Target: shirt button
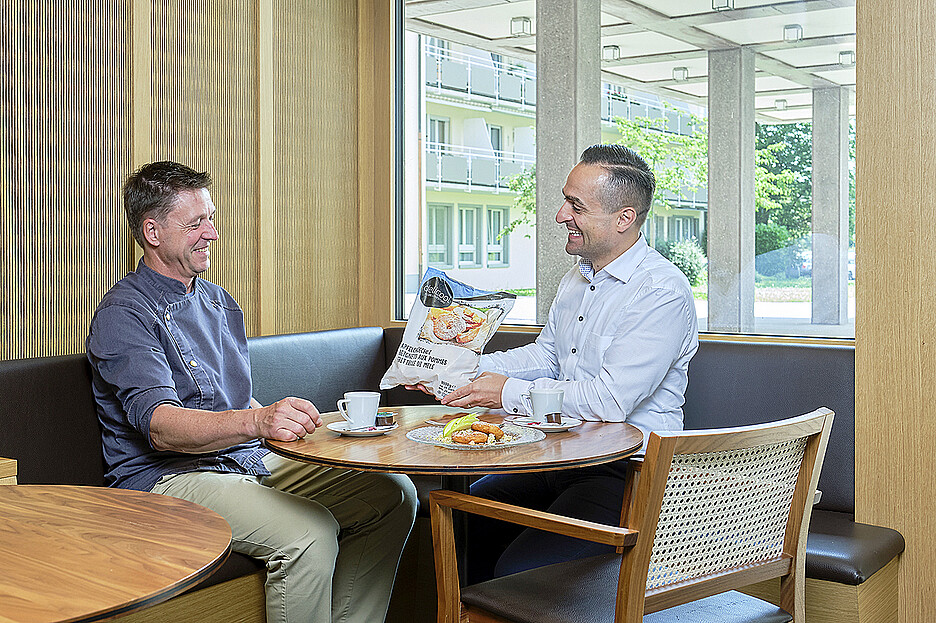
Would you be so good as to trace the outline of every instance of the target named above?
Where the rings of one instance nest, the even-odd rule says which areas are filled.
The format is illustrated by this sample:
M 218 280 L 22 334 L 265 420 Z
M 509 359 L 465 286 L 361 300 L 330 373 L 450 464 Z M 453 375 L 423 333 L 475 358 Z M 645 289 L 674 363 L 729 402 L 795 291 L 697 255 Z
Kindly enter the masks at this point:
M 571 351 L 571 353 L 575 354 L 576 352 L 576 348 L 572 348 Z
M 167 311 L 165 315 L 165 318 L 167 322 L 170 321 L 171 317 L 171 316 L 170 312 Z
M 514 407 L 516 408 L 513 408 L 513 412 L 516 413 L 518 412 L 518 408 Z
M 193 359 L 193 360 L 190 361 L 189 364 L 191 367 L 197 367 L 197 361 Z
M 590 290 L 593 291 L 595 290 L 595 286 L 593 284 L 591 287 L 590 285 Z
M 583 321 L 584 319 L 584 317 L 583 316 L 579 316 L 578 319 L 579 321 Z

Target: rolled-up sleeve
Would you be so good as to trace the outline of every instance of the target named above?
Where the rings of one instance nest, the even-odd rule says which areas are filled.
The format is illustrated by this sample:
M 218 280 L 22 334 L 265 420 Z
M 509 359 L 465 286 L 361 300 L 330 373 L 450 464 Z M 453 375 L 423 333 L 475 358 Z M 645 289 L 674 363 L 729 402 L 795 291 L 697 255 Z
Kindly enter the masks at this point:
M 87 344 L 89 359 L 103 382 L 109 385 L 121 405 L 128 424 L 149 440 L 150 424 L 153 411 L 161 404 L 169 403 L 181 406 L 165 350 L 156 333 L 158 322 L 151 313 L 127 305 L 115 304 L 98 310 L 93 321 Z

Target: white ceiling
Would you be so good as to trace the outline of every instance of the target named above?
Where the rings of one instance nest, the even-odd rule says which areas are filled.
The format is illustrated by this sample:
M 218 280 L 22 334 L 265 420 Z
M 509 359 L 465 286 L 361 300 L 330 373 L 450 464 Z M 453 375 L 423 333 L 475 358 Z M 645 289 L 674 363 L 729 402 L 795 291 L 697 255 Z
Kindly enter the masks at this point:
M 839 65 L 839 52 L 856 52 L 855 0 L 734 0 L 734 10 L 713 11 L 712 0 L 603 0 L 601 17 L 602 45 L 618 45 L 621 58 L 616 61 L 602 61 L 603 80 L 641 91 L 705 106 L 707 91 L 707 50 L 748 45 L 755 53 L 755 106 L 761 122 L 785 122 L 811 119 L 811 88 L 838 85 L 850 87 L 854 112 L 855 67 Z M 405 0 L 404 11 L 406 29 L 535 63 L 536 0 Z M 531 18 L 534 36 L 511 37 L 509 31 L 510 18 L 524 16 Z M 784 26 L 795 23 L 802 27 L 802 40 L 791 44 L 783 40 Z M 687 67 L 690 79 L 679 83 L 673 79 L 673 67 Z M 776 110 L 777 99 L 786 99 L 787 110 Z

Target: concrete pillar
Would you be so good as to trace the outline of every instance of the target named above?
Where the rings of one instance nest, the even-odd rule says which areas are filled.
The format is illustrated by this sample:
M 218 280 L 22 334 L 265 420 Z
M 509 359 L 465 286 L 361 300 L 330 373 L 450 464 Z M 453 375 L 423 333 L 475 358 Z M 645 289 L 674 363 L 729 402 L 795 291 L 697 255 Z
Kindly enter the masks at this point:
M 813 89 L 812 158 L 812 324 L 846 324 L 848 320 L 847 263 L 848 237 L 848 159 L 849 92 L 844 86 Z
M 544 323 L 561 277 L 575 261 L 564 252 L 568 230 L 555 222 L 555 215 L 561 204 L 561 190 L 568 174 L 585 148 L 600 141 L 600 0 L 538 0 L 536 7 L 537 89 L 536 131 L 536 225 L 537 247 L 536 258 L 537 322 Z
M 727 50 L 709 51 L 708 56 L 708 218 L 707 238 L 708 258 L 708 331 L 747 332 L 754 330 L 754 150 L 755 138 L 754 97 L 754 52 L 743 47 Z

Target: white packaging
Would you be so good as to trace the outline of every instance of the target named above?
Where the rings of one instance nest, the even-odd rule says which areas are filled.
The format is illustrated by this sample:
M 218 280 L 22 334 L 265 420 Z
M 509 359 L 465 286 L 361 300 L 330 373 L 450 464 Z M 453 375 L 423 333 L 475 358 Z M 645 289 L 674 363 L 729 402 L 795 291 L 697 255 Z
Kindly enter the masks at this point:
M 423 385 L 439 398 L 468 383 L 476 376 L 482 351 L 514 304 L 516 296 L 510 293 L 479 290 L 451 278 L 437 269 L 429 268 L 424 276 L 410 314 L 400 346 L 392 364 L 380 382 L 380 389 L 388 389 L 398 385 Z

